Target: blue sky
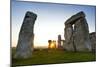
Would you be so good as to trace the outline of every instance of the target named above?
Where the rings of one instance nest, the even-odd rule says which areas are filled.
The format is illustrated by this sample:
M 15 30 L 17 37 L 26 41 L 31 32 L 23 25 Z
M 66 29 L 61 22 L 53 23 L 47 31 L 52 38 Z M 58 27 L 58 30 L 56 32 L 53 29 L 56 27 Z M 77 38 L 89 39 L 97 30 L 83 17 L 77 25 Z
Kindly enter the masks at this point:
M 95 30 L 95 6 L 89 6 L 83 5 L 85 6 L 79 5 L 74 5 L 62 4 L 46 3 L 30 2 L 24 2 L 16 1 L 12 1 L 12 11 L 11 9 L 12 13 L 11 15 L 12 17 L 12 46 L 16 46 L 17 44 L 18 36 L 20 29 L 21 26 L 26 12 L 29 11 L 31 11 L 37 14 L 37 19 L 35 23 L 34 30 L 35 37 L 34 40 L 35 38 L 34 45 L 37 46 L 48 46 L 48 41 L 49 39 L 56 40 L 57 40 L 57 37 L 60 33 L 62 37 L 63 40 L 64 38 L 64 22 L 73 15 L 81 11 L 85 12 L 88 25 L 89 25 L 89 32 L 94 32 Z

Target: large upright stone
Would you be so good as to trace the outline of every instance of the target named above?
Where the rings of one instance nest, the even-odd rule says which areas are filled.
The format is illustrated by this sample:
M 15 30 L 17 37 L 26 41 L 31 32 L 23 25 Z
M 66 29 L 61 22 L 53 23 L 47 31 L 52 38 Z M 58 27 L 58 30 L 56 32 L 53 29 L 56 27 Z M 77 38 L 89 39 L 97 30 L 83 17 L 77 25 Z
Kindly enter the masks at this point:
M 71 51 L 91 51 L 91 45 L 89 37 L 89 30 L 87 22 L 85 18 L 85 16 L 84 12 L 80 11 L 82 12 L 80 12 L 70 17 L 65 23 L 65 29 L 64 31 L 65 35 L 64 33 L 65 40 L 64 45 L 63 45 L 66 50 Z
M 20 30 L 19 35 L 18 42 L 16 50 L 15 58 L 28 58 L 32 56 L 33 48 L 34 34 L 33 35 L 34 31 L 34 27 L 35 21 L 37 17 L 37 15 L 29 11 L 28 11 L 25 16 L 24 19 L 23 23 Z
M 96 52 L 96 32 L 93 32 L 89 34 L 91 43 L 92 48 L 92 52 Z
M 64 33 L 65 41 L 63 45 L 63 48 L 67 50 L 68 51 L 74 51 L 73 42 L 73 29 L 71 24 L 69 24 L 65 25 L 65 27 L 64 31 L 66 31 Z
M 74 25 L 74 43 L 76 47 L 76 50 L 79 51 L 91 51 L 91 45 L 89 37 L 89 30 L 87 22 L 85 18 L 81 18 L 77 20 Z
M 61 48 L 61 35 L 58 35 L 58 48 Z

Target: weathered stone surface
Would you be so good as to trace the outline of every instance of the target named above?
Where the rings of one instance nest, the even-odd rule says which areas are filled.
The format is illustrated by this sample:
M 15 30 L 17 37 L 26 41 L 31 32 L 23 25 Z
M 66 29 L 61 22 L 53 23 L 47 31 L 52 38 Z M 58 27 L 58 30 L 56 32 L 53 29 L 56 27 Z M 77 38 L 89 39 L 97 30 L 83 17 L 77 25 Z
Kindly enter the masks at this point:
M 79 51 L 91 51 L 91 46 L 89 36 L 89 30 L 87 22 L 85 18 L 81 18 L 75 22 L 74 29 L 74 43 L 76 47 L 76 50 Z
M 64 33 L 65 41 L 63 46 L 65 50 L 66 49 L 68 51 L 74 51 L 73 42 L 73 29 L 71 24 L 67 24 L 69 25 L 66 25 L 64 30 L 65 32 Z
M 93 32 L 89 34 L 91 43 L 92 48 L 92 52 L 95 52 L 96 50 L 96 32 Z
M 71 24 L 71 25 L 75 23 L 75 21 L 76 21 L 81 18 L 84 18 L 85 16 L 84 12 L 82 11 L 70 17 L 65 23 L 65 25 L 70 24 Z
M 64 33 L 65 41 L 63 46 L 66 50 L 71 51 L 91 51 L 91 45 L 89 37 L 89 30 L 87 22 L 85 18 L 85 16 L 84 12 L 80 11 L 82 12 L 80 12 L 74 15 L 65 22 L 65 30 L 64 31 L 65 35 Z
M 34 34 L 34 27 L 35 21 L 37 17 L 37 15 L 29 11 L 28 11 L 25 16 L 24 20 L 19 33 L 19 37 L 17 46 L 16 51 L 15 58 L 26 58 L 31 57 L 33 50 L 33 46 L 34 36 L 33 32 Z

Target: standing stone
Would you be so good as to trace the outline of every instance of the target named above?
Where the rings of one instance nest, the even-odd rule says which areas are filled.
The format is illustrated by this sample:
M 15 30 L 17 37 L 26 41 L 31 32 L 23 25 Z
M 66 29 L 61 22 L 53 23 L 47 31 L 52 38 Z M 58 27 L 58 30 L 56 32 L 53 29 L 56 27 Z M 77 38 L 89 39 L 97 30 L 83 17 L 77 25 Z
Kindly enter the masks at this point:
M 96 32 L 93 32 L 89 34 L 91 43 L 92 48 L 92 52 L 96 52 Z
M 48 47 L 50 50 L 51 43 L 52 45 L 52 40 L 48 40 Z
M 76 47 L 76 50 L 79 51 L 91 51 L 91 45 L 89 37 L 89 30 L 87 22 L 85 18 L 81 18 L 79 19 L 75 22 L 74 29 L 74 43 Z
M 65 41 L 63 45 L 63 48 L 67 50 L 68 51 L 74 51 L 73 42 L 73 29 L 71 24 L 69 24 L 65 25 L 65 27 L 64 31 L 66 31 L 64 33 Z
M 24 20 L 19 33 L 19 37 L 17 46 L 16 51 L 15 58 L 28 58 L 32 56 L 33 49 L 33 45 L 35 44 L 33 44 L 34 38 L 34 33 L 33 35 L 34 31 L 34 27 L 35 21 L 37 17 L 37 15 L 29 11 L 28 11 L 25 16 Z
M 65 28 L 64 33 L 65 41 L 63 46 L 66 50 L 71 51 L 91 51 L 91 45 L 89 37 L 89 31 L 87 22 L 85 18 L 85 15 L 83 11 L 80 12 L 70 17 L 65 23 Z
M 58 48 L 61 48 L 61 35 L 58 35 Z
M 56 48 L 56 40 L 53 40 L 52 42 L 54 46 L 53 48 Z

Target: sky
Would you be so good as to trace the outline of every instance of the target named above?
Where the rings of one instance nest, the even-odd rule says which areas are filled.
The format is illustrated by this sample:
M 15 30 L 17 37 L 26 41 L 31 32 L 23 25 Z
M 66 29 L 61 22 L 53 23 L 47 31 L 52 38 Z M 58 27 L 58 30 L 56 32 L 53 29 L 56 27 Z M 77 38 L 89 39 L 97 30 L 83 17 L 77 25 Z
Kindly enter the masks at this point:
M 96 7 L 94 6 L 84 5 L 80 5 L 64 4 L 51 3 L 47 3 L 31 2 L 26 2 L 16 1 L 12 0 L 11 7 L 11 18 L 12 34 L 12 47 L 15 47 L 17 44 L 18 37 L 21 26 L 22 25 L 25 14 L 28 11 L 30 11 L 36 14 L 37 14 L 37 20 L 35 21 L 34 30 L 35 37 L 34 38 L 34 45 L 35 47 L 40 46 L 46 46 L 47 48 L 48 44 L 48 40 L 57 40 L 58 35 L 60 34 L 62 38 L 63 40 L 64 38 L 64 27 L 65 27 L 64 25 L 65 21 L 73 15 L 81 11 L 82 11 L 86 14 L 86 18 L 89 28 L 89 32 L 92 33 L 90 32 L 95 32 L 95 25 L 96 23 L 95 18 L 96 10 L 95 12 Z

